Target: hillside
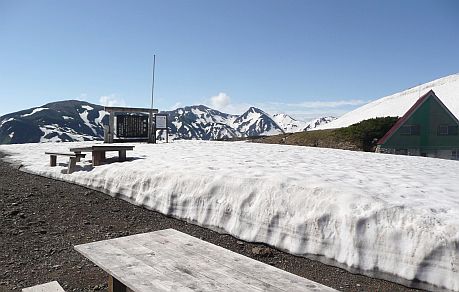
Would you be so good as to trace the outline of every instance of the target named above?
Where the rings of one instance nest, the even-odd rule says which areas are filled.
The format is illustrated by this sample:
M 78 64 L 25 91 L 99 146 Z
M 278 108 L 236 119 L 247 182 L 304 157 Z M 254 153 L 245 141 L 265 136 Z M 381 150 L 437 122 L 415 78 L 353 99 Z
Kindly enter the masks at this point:
M 280 144 L 294 145 L 316 147 L 340 149 L 362 151 L 375 151 L 376 143 L 394 124 L 399 119 L 395 117 L 385 117 L 366 120 L 344 128 L 319 130 L 270 136 L 257 138 L 250 141 L 257 143 Z
M 67 101 L 50 103 L 42 106 L 21 111 L 5 115 L 0 118 L 0 144 L 14 144 L 40 142 L 63 142 L 78 141 L 101 140 L 103 136 L 103 124 L 108 122 L 108 113 L 104 111 L 102 106 L 97 105 L 82 101 L 72 100 Z
M 401 117 L 419 98 L 430 90 L 433 90 L 435 93 L 456 117 L 459 117 L 459 73 L 429 82 L 389 96 L 383 97 L 367 104 L 352 111 L 329 123 L 321 125 L 316 129 L 329 129 L 346 127 L 364 120 L 378 117 L 395 116 Z

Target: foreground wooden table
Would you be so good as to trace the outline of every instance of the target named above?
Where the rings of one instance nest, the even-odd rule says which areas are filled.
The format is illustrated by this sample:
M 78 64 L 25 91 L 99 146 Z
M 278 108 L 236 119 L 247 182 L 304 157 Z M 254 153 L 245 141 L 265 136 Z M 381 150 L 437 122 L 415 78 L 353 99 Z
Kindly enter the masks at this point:
M 126 151 L 134 149 L 134 146 L 122 145 L 93 145 L 95 146 L 85 147 L 70 148 L 70 151 L 76 154 L 80 154 L 83 152 L 92 152 L 92 165 L 97 166 L 101 164 L 105 159 L 107 151 L 117 151 L 119 154 L 117 159 L 121 162 L 126 160 Z
M 172 229 L 158 231 L 91 243 L 75 246 L 76 250 L 100 267 L 109 274 L 109 291 L 131 291 L 140 292 L 163 291 L 305 291 L 336 291 L 333 289 L 225 249 Z
M 56 280 L 52 282 L 47 283 L 39 285 L 38 285 L 31 287 L 22 289 L 22 292 L 65 292 Z

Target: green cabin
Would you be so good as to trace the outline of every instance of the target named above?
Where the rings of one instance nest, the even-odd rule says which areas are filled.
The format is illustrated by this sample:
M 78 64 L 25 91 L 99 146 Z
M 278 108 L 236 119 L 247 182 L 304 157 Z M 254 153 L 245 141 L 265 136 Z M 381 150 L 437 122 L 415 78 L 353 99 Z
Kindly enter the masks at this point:
M 376 152 L 395 154 L 421 156 L 459 160 L 459 121 L 434 93 L 435 92 L 431 90 L 421 97 L 417 101 L 378 142 Z

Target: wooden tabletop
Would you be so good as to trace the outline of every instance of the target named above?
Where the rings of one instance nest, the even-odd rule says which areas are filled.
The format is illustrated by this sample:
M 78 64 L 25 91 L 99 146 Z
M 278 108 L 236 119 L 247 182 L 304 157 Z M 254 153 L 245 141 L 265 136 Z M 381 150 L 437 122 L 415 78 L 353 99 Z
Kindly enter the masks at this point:
M 22 292 L 65 292 L 59 284 L 58 282 L 54 281 L 52 282 L 51 282 L 35 286 L 27 288 L 22 289 Z
M 129 145 L 92 145 L 94 146 L 82 147 L 70 148 L 71 153 L 72 152 L 83 152 L 102 151 L 112 151 L 129 150 L 133 150 L 135 146 Z
M 322 285 L 220 247 L 172 229 L 157 231 L 75 246 L 75 249 L 133 291 L 139 292 L 162 291 L 336 291 L 331 288 Z

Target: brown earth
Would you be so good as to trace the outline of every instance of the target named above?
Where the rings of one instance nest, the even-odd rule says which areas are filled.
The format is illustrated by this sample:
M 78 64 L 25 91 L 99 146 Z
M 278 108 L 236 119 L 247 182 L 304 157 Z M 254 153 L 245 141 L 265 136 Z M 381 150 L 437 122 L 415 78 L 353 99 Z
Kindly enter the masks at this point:
M 243 242 L 231 236 L 222 234 L 130 204 L 122 200 L 79 186 L 21 172 L 0 159 L 0 291 L 18 291 L 22 288 L 47 282 L 57 280 L 66 291 L 107 291 L 107 275 L 101 270 L 83 257 L 73 249 L 74 245 L 95 241 L 168 228 L 173 228 L 236 252 L 328 286 L 344 291 L 418 291 L 390 282 L 350 273 L 345 270 L 305 258 L 294 256 L 260 244 Z

